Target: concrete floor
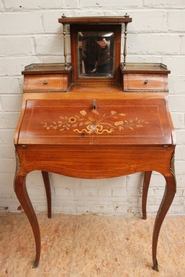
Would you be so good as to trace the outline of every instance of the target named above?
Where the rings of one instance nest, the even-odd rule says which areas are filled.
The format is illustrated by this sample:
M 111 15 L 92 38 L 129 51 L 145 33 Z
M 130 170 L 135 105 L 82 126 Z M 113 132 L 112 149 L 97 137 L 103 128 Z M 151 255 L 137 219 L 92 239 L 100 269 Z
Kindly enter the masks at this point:
M 53 215 L 52 219 L 48 219 L 46 215 L 38 215 L 38 220 L 40 225 L 42 242 L 41 260 L 38 268 L 34 269 L 32 268 L 35 252 L 35 247 L 32 232 L 28 221 L 25 214 L 16 214 L 10 213 L 4 215 L 0 213 L 0 277 L 88 277 L 158 277 L 185 277 L 185 217 L 178 217 L 166 216 L 160 233 L 158 245 L 158 252 L 159 272 L 155 272 L 152 268 L 151 246 L 154 217 L 149 217 L 146 221 L 136 217 L 129 218 L 125 217 L 96 216 L 88 215 L 83 216 L 65 215 Z

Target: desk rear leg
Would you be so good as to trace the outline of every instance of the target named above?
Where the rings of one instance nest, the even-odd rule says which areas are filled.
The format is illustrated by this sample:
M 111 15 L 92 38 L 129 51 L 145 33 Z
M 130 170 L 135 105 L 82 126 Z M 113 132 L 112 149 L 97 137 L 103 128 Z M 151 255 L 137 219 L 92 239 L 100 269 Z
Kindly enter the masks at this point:
M 147 218 L 146 211 L 147 198 L 149 185 L 151 177 L 152 171 L 146 171 L 144 175 L 143 187 L 142 200 L 142 214 L 143 214 L 142 218 L 145 219 Z
M 51 189 L 50 185 L 49 176 L 48 172 L 44 171 L 41 171 L 45 187 L 47 200 L 48 216 L 48 218 L 51 218 L 52 217 L 51 206 Z

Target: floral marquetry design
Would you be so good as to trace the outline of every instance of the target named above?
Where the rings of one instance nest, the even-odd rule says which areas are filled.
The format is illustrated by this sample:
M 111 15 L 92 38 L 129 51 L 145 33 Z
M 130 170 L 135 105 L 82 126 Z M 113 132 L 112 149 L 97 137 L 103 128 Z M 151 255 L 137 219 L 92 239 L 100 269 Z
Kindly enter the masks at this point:
M 47 122 L 42 122 L 43 126 L 46 130 L 56 130 L 60 131 L 71 130 L 80 134 L 84 134 L 85 133 L 90 134 L 94 133 L 100 135 L 104 133 L 112 133 L 117 130 L 122 131 L 127 128 L 131 130 L 138 128 L 143 128 L 143 124 L 147 124 L 149 123 L 137 118 L 131 119 L 126 119 L 126 113 L 118 113 L 113 110 L 109 113 L 105 113 L 102 115 L 96 110 L 92 109 L 90 113 L 82 110 L 77 114 L 73 116 L 60 116 L 59 121 L 53 121 L 51 125 Z

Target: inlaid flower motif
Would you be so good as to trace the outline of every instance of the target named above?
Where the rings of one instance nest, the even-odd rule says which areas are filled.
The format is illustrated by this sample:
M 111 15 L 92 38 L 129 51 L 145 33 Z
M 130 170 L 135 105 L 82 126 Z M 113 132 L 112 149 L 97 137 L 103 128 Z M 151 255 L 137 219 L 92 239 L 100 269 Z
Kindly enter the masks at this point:
M 78 114 L 70 116 L 71 117 L 65 116 L 60 116 L 60 120 L 52 122 L 51 124 L 46 122 L 42 122 L 43 126 L 46 130 L 65 131 L 71 130 L 76 133 L 83 134 L 87 133 L 89 135 L 94 133 L 100 135 L 104 133 L 111 133 L 117 130 L 122 131 L 127 128 L 127 129 L 134 130 L 134 128 L 143 128 L 143 124 L 147 124 L 149 123 L 144 121 L 137 118 L 131 119 L 124 119 L 127 115 L 124 113 L 118 113 L 112 110 L 108 113 L 100 114 L 97 110 L 93 110 L 89 111 L 81 110 Z
M 70 117 L 69 120 L 70 123 L 75 123 L 76 122 L 76 118 L 74 117 Z
M 80 114 L 84 116 L 88 113 L 84 110 L 83 110 L 79 112 L 81 113 Z
M 118 126 L 123 124 L 123 121 L 116 121 L 115 124 L 115 126 Z

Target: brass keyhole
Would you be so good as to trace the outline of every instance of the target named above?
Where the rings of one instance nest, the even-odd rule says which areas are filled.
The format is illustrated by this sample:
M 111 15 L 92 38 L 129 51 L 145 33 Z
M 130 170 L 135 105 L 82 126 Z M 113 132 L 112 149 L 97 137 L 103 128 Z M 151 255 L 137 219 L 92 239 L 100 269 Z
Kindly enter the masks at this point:
M 93 110 L 97 110 L 97 107 L 96 100 L 93 100 Z

